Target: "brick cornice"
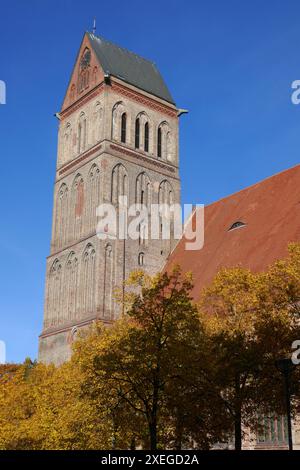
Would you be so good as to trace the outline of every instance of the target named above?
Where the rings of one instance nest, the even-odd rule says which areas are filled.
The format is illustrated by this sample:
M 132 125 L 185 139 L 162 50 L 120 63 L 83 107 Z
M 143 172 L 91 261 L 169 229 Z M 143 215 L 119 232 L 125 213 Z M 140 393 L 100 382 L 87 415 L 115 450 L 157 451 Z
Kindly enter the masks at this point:
M 176 170 L 175 167 L 164 163 L 153 160 L 151 157 L 144 156 L 133 151 L 117 145 L 115 144 L 110 144 L 111 149 L 121 153 L 139 160 L 155 166 L 158 167 L 163 170 L 167 170 L 168 172 L 175 173 Z
M 57 334 L 69 331 L 70 330 L 75 327 L 82 327 L 91 324 L 95 321 L 100 321 L 104 323 L 105 324 L 110 324 L 114 321 L 108 319 L 102 318 L 98 316 L 93 315 L 88 318 L 85 319 L 80 321 L 74 321 L 64 326 L 50 327 L 42 331 L 42 332 L 39 336 L 40 338 L 44 338 Z
M 73 162 L 65 164 L 64 166 L 60 168 L 58 172 L 60 177 L 62 175 L 70 169 L 72 168 L 86 159 L 90 156 L 97 151 L 101 149 L 102 145 L 103 144 L 97 144 L 89 150 L 84 153 L 80 156 L 76 158 Z
M 167 115 L 173 118 L 177 118 L 177 110 L 172 107 L 165 104 L 161 103 L 156 100 L 136 91 L 131 89 L 112 80 L 110 86 L 108 86 L 103 82 L 98 85 L 87 93 L 87 94 L 80 98 L 64 110 L 60 112 L 60 117 L 62 121 L 71 114 L 96 96 L 103 92 L 105 87 L 106 85 L 108 90 L 111 90 L 126 97 L 157 111 Z
M 104 88 L 104 82 L 101 82 L 101 83 L 87 93 L 87 94 L 80 98 L 72 104 L 67 108 L 59 113 L 60 115 L 61 120 L 63 120 L 71 114 L 96 96 L 103 92 Z
M 171 107 L 159 102 L 136 91 L 132 90 L 127 87 L 115 82 L 112 79 L 111 86 L 111 90 L 126 97 L 157 111 L 167 115 L 173 118 L 177 118 L 177 110 Z
M 70 250 L 75 246 L 89 239 L 94 237 L 97 233 L 95 229 L 93 232 L 91 232 L 87 235 L 79 239 L 75 242 L 73 242 L 60 248 L 59 250 L 51 252 L 50 255 L 47 256 L 47 260 L 53 257 L 58 256 L 65 251 Z

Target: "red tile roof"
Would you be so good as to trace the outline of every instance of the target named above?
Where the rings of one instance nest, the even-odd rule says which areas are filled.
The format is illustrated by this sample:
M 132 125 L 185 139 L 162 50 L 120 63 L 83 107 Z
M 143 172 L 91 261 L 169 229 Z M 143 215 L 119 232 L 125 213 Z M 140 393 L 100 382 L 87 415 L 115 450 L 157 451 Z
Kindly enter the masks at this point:
M 287 256 L 287 246 L 289 242 L 300 241 L 300 165 L 275 175 L 252 186 L 209 205 L 205 209 L 205 236 L 203 249 L 196 251 L 185 251 L 185 238 L 180 240 L 175 249 L 171 254 L 165 269 L 169 269 L 175 264 L 179 264 L 184 271 L 193 271 L 195 287 L 193 294 L 196 300 L 199 296 L 202 288 L 210 283 L 215 275 L 221 267 L 243 266 L 257 272 L 263 270 L 274 261 Z M 227 231 L 237 221 L 244 222 L 246 226 Z

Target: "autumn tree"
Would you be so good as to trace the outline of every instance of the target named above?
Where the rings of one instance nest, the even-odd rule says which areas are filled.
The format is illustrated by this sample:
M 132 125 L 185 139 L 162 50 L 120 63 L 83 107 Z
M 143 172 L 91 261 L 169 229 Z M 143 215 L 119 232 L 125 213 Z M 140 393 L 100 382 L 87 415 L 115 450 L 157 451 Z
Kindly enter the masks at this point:
M 92 349 L 97 352 L 87 363 L 84 359 L 90 338 L 77 342 L 77 361 L 81 362 L 87 372 L 86 390 L 93 398 L 105 395 L 111 409 L 117 410 L 122 408 L 131 414 L 131 419 L 127 421 L 126 426 L 132 421 L 139 422 L 140 429 L 146 426 L 148 441 L 144 446 L 148 446 L 153 450 L 164 445 L 180 448 L 183 441 L 187 442 L 190 432 L 188 428 L 197 413 L 199 418 L 198 429 L 201 428 L 206 447 L 216 436 L 209 433 L 207 417 L 214 412 L 213 408 L 209 410 L 208 402 L 205 398 L 205 383 L 199 394 L 200 380 L 198 384 L 197 402 L 191 402 L 195 380 L 194 366 L 202 357 L 200 353 L 203 343 L 203 332 L 196 307 L 193 303 L 190 294 L 193 286 L 189 276 L 182 276 L 178 268 L 171 273 L 164 273 L 152 278 L 142 273 L 133 273 L 128 283 L 132 290 L 127 292 L 127 311 L 125 316 L 104 331 L 98 338 L 98 345 Z M 105 392 L 102 385 L 106 386 Z
M 276 263 L 265 273 L 254 274 L 243 268 L 222 269 L 217 275 L 211 285 L 203 293 L 200 308 L 210 342 L 211 369 L 208 378 L 212 385 L 212 390 L 220 399 L 231 417 L 234 428 L 235 448 L 240 451 L 242 444 L 242 430 L 245 426 L 256 432 L 257 428 L 257 411 L 275 411 L 279 413 L 284 411 L 282 398 L 281 379 L 275 368 L 275 360 L 286 355 L 291 355 L 291 343 L 300 337 L 299 320 L 299 290 L 300 272 L 299 268 L 300 256 L 299 246 L 291 246 L 289 258 Z
M 7 367 L 0 378 L 0 448 L 8 450 L 16 449 L 21 450 L 47 450 L 58 449 L 62 450 L 105 449 L 110 447 L 110 429 L 104 410 L 100 414 L 99 410 L 90 399 L 81 396 L 81 382 L 80 367 L 72 362 L 66 363 L 58 367 L 42 364 L 33 364 L 27 360 L 23 365 Z

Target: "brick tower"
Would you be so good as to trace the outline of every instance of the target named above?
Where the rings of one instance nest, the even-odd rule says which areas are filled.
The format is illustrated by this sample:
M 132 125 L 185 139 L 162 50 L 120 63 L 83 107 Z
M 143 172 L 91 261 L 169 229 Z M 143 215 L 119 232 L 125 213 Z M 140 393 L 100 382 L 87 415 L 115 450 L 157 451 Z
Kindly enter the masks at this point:
M 47 261 L 44 321 L 39 347 L 39 360 L 58 364 L 70 358 L 70 346 L 77 331 L 98 318 L 108 324 L 120 314 L 120 305 L 115 303 L 113 293 L 114 287 L 119 286 L 132 270 L 141 268 L 150 273 L 155 273 L 161 269 L 174 245 L 174 240 L 152 240 L 144 234 L 137 239 L 115 239 L 101 240 L 96 234 L 97 219 L 96 208 L 103 203 L 112 203 L 118 209 L 119 196 L 126 195 L 129 204 L 140 203 L 147 205 L 154 203 L 180 202 L 180 183 L 178 169 L 178 110 L 159 72 L 153 63 L 139 56 L 90 33 L 85 33 L 79 51 L 61 110 L 57 115 L 59 122 L 58 151 L 55 184 L 51 250 Z

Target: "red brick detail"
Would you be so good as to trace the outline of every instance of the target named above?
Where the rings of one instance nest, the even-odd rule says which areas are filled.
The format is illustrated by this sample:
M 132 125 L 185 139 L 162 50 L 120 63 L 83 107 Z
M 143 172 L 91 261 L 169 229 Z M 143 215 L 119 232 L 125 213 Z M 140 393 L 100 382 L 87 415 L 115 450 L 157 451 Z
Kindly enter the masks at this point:
M 89 93 L 82 97 L 70 106 L 60 113 L 61 120 L 63 120 L 75 111 L 98 95 L 102 93 L 104 88 L 104 82 L 102 82 L 89 92 Z
M 80 218 L 83 212 L 84 202 L 84 192 L 83 181 L 80 181 L 77 188 L 77 194 L 75 210 L 75 216 Z
M 139 93 L 129 89 L 126 87 L 116 83 L 112 81 L 112 90 L 124 96 L 148 107 L 162 113 L 167 115 L 173 118 L 177 118 L 177 110 L 160 103 Z
M 60 170 L 59 171 L 59 175 L 61 175 L 81 162 L 87 158 L 95 152 L 100 149 L 101 149 L 102 145 L 100 144 L 94 147 L 89 151 L 85 153 L 80 157 L 71 163 L 65 166 Z
M 153 165 L 166 170 L 173 173 L 175 172 L 175 168 L 159 162 L 153 161 L 153 160 L 138 154 L 134 152 L 118 146 L 111 143 L 110 148 L 119 152 L 137 159 L 148 163 L 153 164 Z

